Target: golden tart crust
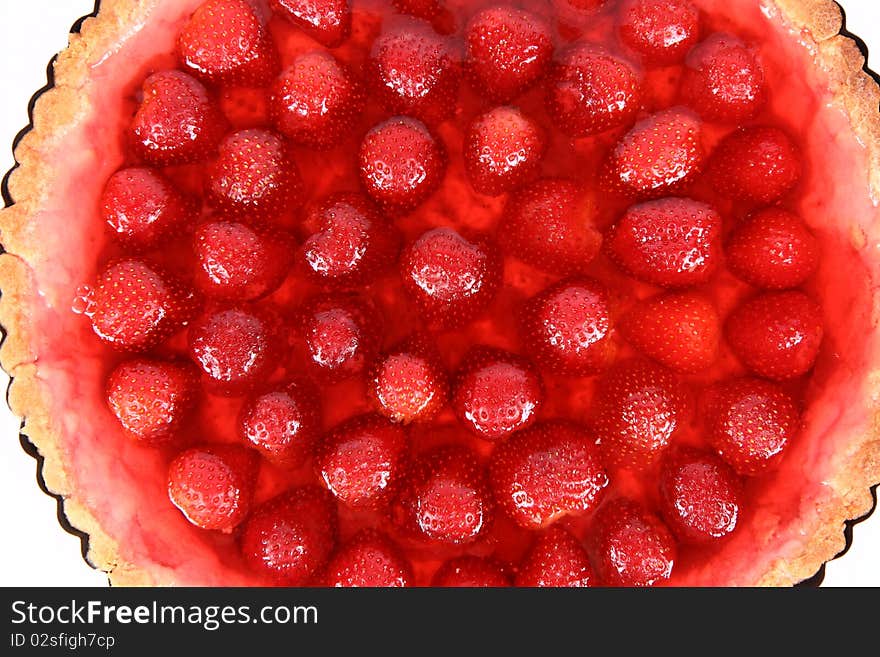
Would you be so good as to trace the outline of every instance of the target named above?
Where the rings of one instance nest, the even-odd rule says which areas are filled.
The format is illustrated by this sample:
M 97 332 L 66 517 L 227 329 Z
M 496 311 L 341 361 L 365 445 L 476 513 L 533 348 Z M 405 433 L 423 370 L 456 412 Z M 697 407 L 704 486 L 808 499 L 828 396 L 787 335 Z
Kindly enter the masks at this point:
M 71 526 L 88 535 L 88 561 L 108 574 L 112 585 L 149 585 L 159 583 L 150 571 L 121 557 L 120 544 L 106 531 L 74 483 L 63 457 L 61 424 L 52 414 L 46 384 L 39 379 L 39 354 L 34 346 L 35 324 L 26 312 L 27 300 L 39 294 L 31 268 L 42 261 L 41 245 L 30 218 L 42 208 L 54 165 L 41 156 L 62 141 L 66 129 L 81 120 L 92 109 L 86 96 L 78 92 L 89 78 L 92 66 L 113 54 L 122 38 L 140 27 L 161 0 L 102 0 L 98 14 L 86 20 L 54 64 L 54 86 L 39 96 L 33 110 L 32 128 L 15 148 L 16 169 L 9 175 L 8 192 L 14 204 L 0 211 L 0 233 L 5 251 L 0 257 L 0 321 L 8 333 L 0 351 L 0 363 L 13 378 L 7 399 L 13 412 L 24 418 L 23 431 L 43 456 L 42 473 L 46 488 L 62 498 L 63 512 Z M 865 150 L 874 208 L 880 198 L 880 87 L 864 70 L 865 61 L 855 41 L 841 34 L 842 16 L 839 6 L 831 0 L 764 0 L 812 51 L 815 64 L 826 74 L 834 104 L 844 111 L 852 131 Z M 845 521 L 864 515 L 873 506 L 870 488 L 880 482 L 880 364 L 875 364 L 867 376 L 865 404 L 870 419 L 868 432 L 850 439 L 851 448 L 833 477 L 824 482 L 833 493 L 829 502 L 815 509 L 814 532 L 802 542 L 787 546 L 754 583 L 769 586 L 791 585 L 809 577 L 843 549 Z M 880 322 L 880 292 L 874 292 L 870 326 L 875 330 Z M 858 249 L 872 238 L 854 224 L 851 240 Z

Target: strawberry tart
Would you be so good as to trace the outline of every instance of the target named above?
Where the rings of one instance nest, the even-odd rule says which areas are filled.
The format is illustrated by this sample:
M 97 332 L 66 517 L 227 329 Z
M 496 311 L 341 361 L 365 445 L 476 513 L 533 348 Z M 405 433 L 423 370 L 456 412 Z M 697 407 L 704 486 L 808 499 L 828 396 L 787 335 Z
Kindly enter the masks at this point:
M 871 509 L 871 487 L 880 482 L 880 221 L 880 93 L 855 42 L 841 33 L 841 10 L 830 0 L 103 0 L 54 64 L 54 85 L 36 100 L 31 131 L 19 142 L 7 189 L 12 202 L 0 215 L 0 320 L 8 333 L 0 358 L 14 379 L 8 399 L 44 460 L 42 475 L 71 525 L 88 535 L 88 559 L 117 585 L 515 586 L 790 585 L 810 577 L 843 547 L 845 523 Z

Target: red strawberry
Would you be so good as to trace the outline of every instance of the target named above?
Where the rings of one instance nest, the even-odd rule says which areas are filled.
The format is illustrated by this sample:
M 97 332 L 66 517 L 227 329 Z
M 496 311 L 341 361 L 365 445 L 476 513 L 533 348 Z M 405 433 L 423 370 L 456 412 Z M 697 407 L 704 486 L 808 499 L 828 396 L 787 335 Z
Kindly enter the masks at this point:
M 804 293 L 797 291 L 764 293 L 744 302 L 730 314 L 726 324 L 726 334 L 730 346 L 746 367 L 757 375 L 776 380 L 795 378 L 804 374 L 811 369 L 817 357 L 823 336 L 823 321 L 820 307 Z
M 238 419 L 239 435 L 244 443 L 254 448 L 266 458 L 282 466 L 297 468 L 304 464 L 310 455 L 320 429 L 320 404 L 317 392 L 309 381 L 295 380 L 286 384 L 249 396 L 243 404 Z
M 672 108 L 651 115 L 641 120 L 621 139 L 608 156 L 603 173 L 603 179 L 606 185 L 624 194 L 641 197 L 658 197 L 685 187 L 701 169 L 704 161 L 704 155 L 701 144 L 702 123 L 694 114 L 682 108 Z
M 764 104 L 766 96 L 763 71 L 755 53 L 737 38 L 728 34 L 715 33 L 690 51 L 687 57 L 685 70 L 681 82 L 682 95 L 686 103 L 702 115 L 705 119 L 733 123 L 741 123 L 754 116 Z
M 228 134 L 220 144 L 217 158 L 209 168 L 206 192 L 209 200 L 215 207 L 229 212 L 244 213 L 251 217 L 266 218 L 284 210 L 292 203 L 297 203 L 302 190 L 302 184 L 298 170 L 283 139 L 271 132 L 260 129 L 248 129 Z
M 604 244 L 611 259 L 629 274 L 643 281 L 666 287 L 687 287 L 708 282 L 717 267 L 720 256 L 721 217 L 710 205 L 684 198 L 667 198 L 631 206 L 623 216 L 611 229 L 606 236 Z
M 623 42 L 641 55 L 644 62 L 652 66 L 662 66 L 680 62 L 695 43 L 699 35 L 700 10 L 689 0 L 628 0 L 620 7 L 619 34 Z
M 354 536 L 333 555 L 326 569 L 325 580 L 326 585 L 332 587 L 405 587 L 413 585 L 413 576 L 410 564 L 399 548 L 384 534 L 371 530 L 364 530 Z
M 511 587 L 511 580 L 503 568 L 494 559 L 467 555 L 451 559 L 443 564 L 436 572 L 432 580 L 432 586 L 439 587 L 463 587 L 467 588 L 488 587 Z
M 553 526 L 540 535 L 520 565 L 515 580 L 515 585 L 521 587 L 587 587 L 595 585 L 595 579 L 588 555 L 578 540 L 565 529 L 559 526 Z
M 639 504 L 625 499 L 618 499 L 605 504 L 599 511 L 595 519 L 597 570 L 604 584 L 608 586 L 627 587 L 640 587 L 651 586 L 670 577 L 677 555 L 676 543 L 668 528 L 654 514 L 649 512 Z
M 630 361 L 620 363 L 604 377 L 598 388 L 594 405 L 595 427 L 606 463 L 622 467 L 639 469 L 650 466 L 667 447 L 676 431 L 680 429 L 686 418 L 688 403 L 686 392 L 680 381 L 669 371 L 648 361 Z
M 194 283 L 205 295 L 218 299 L 245 301 L 256 299 L 272 292 L 282 283 L 292 264 L 295 245 L 292 237 L 284 231 L 263 226 L 251 227 L 241 223 L 226 221 L 214 221 L 201 224 L 194 233 L 195 269 Z
M 286 70 L 276 79 L 271 88 L 269 104 L 270 115 L 276 128 L 295 143 L 316 148 L 327 148 L 335 145 L 353 129 L 364 104 L 364 91 L 346 66 L 337 61 L 331 54 L 323 51 L 310 51 L 297 56 Z
M 413 421 L 423 421 L 431 419 L 445 403 L 448 395 L 448 383 L 447 376 L 436 354 L 419 340 L 408 340 L 381 356 L 373 367 L 369 382 L 369 393 L 374 399 L 379 411 L 392 421 L 407 424 Z
M 472 17 L 465 28 L 466 65 L 476 89 L 498 102 L 508 102 L 536 83 L 544 74 L 554 52 L 550 26 L 540 17 L 530 12 L 507 6 L 495 6 L 482 10 Z
M 592 374 L 605 368 L 611 361 L 616 351 L 612 336 L 613 326 L 611 302 L 607 291 L 601 283 L 589 278 L 571 278 L 559 282 L 545 290 L 529 301 L 525 308 L 523 321 L 524 341 L 536 361 L 541 365 L 563 373 L 575 375 Z
M 222 85 L 260 86 L 268 82 L 278 69 L 278 55 L 273 43 L 251 4 L 245 0 L 208 0 L 199 6 L 180 32 L 177 43 L 177 55 L 182 66 L 207 83 Z
M 434 448 L 421 456 L 414 462 L 394 504 L 394 519 L 397 524 L 428 539 L 442 543 L 461 544 L 473 542 L 491 523 L 494 511 L 494 503 L 487 485 L 484 471 L 471 450 L 461 445 L 448 445 Z
M 445 174 L 446 164 L 446 151 L 420 120 L 399 116 L 387 120 L 373 127 L 365 136 L 359 151 L 359 171 L 362 182 L 367 192 L 375 201 L 396 211 L 412 210 L 426 200 L 439 186 Z
M 564 516 L 583 514 L 597 506 L 609 481 L 592 438 L 581 428 L 568 422 L 552 421 L 539 424 L 516 434 L 496 448 L 492 454 L 489 469 L 490 480 L 495 498 L 508 515 L 522 527 L 533 529 L 549 526 Z
M 327 562 L 336 542 L 337 518 L 336 506 L 331 495 L 317 486 L 310 485 L 292 489 L 264 503 L 255 509 L 244 525 L 241 537 L 241 551 L 244 558 L 255 570 L 269 577 L 277 583 L 292 586 L 300 586 L 308 583 Z
M 705 543 L 728 536 L 736 528 L 742 512 L 742 497 L 741 482 L 734 471 L 723 461 L 713 454 L 689 447 L 679 449 L 668 456 L 663 466 L 660 477 L 661 510 L 668 525 L 680 540 L 690 543 Z
M 335 48 L 348 38 L 351 28 L 351 8 L 348 0 L 270 0 L 269 4 L 272 11 L 285 18 L 321 44 L 329 48 Z
M 105 186 L 101 198 L 102 217 L 112 230 L 116 238 L 127 247 L 141 249 L 152 247 L 171 234 L 181 229 L 190 218 L 191 208 L 181 193 L 158 171 L 147 168 L 132 167 L 119 170 L 110 177 Z
M 546 99 L 547 110 L 554 124 L 571 136 L 582 137 L 603 132 L 610 129 L 632 124 L 639 109 L 641 96 L 639 75 L 629 63 L 599 46 L 583 42 L 570 47 L 561 54 L 551 67 L 548 77 L 548 87 Z
M 710 160 L 707 172 L 709 179 L 720 194 L 738 200 L 767 204 L 777 200 L 796 185 L 801 175 L 802 166 L 800 151 L 788 135 L 778 128 L 759 126 L 744 128 L 731 134 L 719 143 Z
M 407 296 L 415 301 L 431 323 L 443 327 L 459 326 L 471 320 L 490 304 L 500 286 L 502 277 L 502 264 L 496 246 L 483 238 L 467 239 L 451 228 L 441 227 L 428 230 L 407 246 L 400 259 L 400 273 Z
M 227 129 L 227 123 L 214 99 L 210 97 L 204 86 L 193 78 L 182 72 L 172 70 L 155 73 L 146 78 L 142 87 L 143 97 L 131 124 L 132 144 L 138 156 L 155 165 L 163 166 L 204 160 L 214 151 Z
M 594 208 L 592 199 L 586 197 L 580 188 L 568 180 L 549 178 L 535 181 L 511 196 L 505 208 L 499 232 L 499 236 L 505 249 L 518 258 L 541 269 L 560 274 L 580 273 L 600 250 L 602 236 L 593 223 Z
M 453 411 L 461 422 L 478 437 L 491 441 L 498 440 L 533 423 L 544 400 L 544 388 L 540 376 L 531 364 L 521 356 L 493 348 L 478 346 L 466 352 L 455 378 L 451 403 Z
M 378 210 L 367 197 L 355 193 L 337 193 L 323 199 L 312 207 L 304 223 L 315 231 L 302 245 L 302 256 L 313 279 L 332 287 L 344 287 L 361 285 L 370 281 L 390 267 L 396 258 L 400 244 L 400 237 L 397 230 Z
M 664 365 L 679 372 L 694 372 L 702 370 L 711 365 L 717 357 L 721 330 L 719 317 L 713 303 L 700 293 L 687 292 L 664 294 L 642 301 L 631 309 L 620 323 L 620 329 L 624 336 L 635 348 Z
M 726 251 L 728 265 L 732 272 L 741 279 L 758 287 L 774 289 L 784 289 L 798 286 L 816 271 L 819 263 L 819 243 L 800 217 L 779 208 L 767 208 L 750 216 L 735 228 L 728 241 Z
M 502 105 L 478 117 L 468 128 L 463 147 L 465 166 L 469 181 L 477 193 L 496 196 L 518 187 L 535 176 L 546 149 L 546 141 L 544 132 L 537 123 L 527 117 L 517 108 Z
M 244 307 L 209 312 L 192 324 L 189 333 L 189 354 L 201 371 L 202 378 L 209 390 L 217 394 L 236 395 L 245 393 L 256 384 L 267 379 L 277 366 L 281 347 L 275 318 L 265 313 Z
M 319 376 L 329 382 L 337 382 L 361 373 L 375 356 L 381 333 L 380 319 L 372 305 L 356 296 L 350 295 L 333 295 L 315 298 L 308 304 L 302 319 L 302 326 L 309 362 Z
M 378 99 L 391 113 L 408 115 L 430 124 L 438 123 L 449 117 L 454 110 L 458 93 L 460 75 L 458 58 L 448 39 L 437 34 L 428 24 L 418 20 L 398 19 L 390 27 L 386 27 L 373 43 L 366 64 L 365 74 L 372 97 Z
M 785 449 L 798 432 L 800 424 L 800 418 L 796 405 L 790 396 L 777 385 L 759 379 L 741 378 L 714 385 L 706 394 L 707 438 L 719 454 L 741 475 L 757 474 L 775 465 L 781 458 Z
M 93 330 L 101 339 L 115 348 L 131 351 L 143 351 L 155 346 L 185 326 L 194 316 L 198 309 L 198 303 L 192 292 L 171 276 L 139 259 L 125 259 L 110 264 L 98 275 L 94 288 L 85 292 L 87 309 L 86 313 L 91 319 Z
M 326 434 L 320 441 L 316 449 L 315 463 L 319 475 L 327 487 L 342 503 L 354 508 L 376 508 L 385 504 L 391 494 L 397 487 L 406 463 L 408 447 L 408 436 L 402 428 L 375 414 L 357 416 L 342 423 Z
M 110 375 L 107 382 L 106 391 L 108 405 L 124 429 L 134 437 L 149 444 L 164 444 L 174 441 L 183 422 L 195 404 L 197 393 L 198 374 L 191 363 L 140 358 L 125 361 L 119 364 Z
M 205 529 L 229 533 L 242 522 L 249 512 L 258 468 L 258 457 L 250 450 L 230 445 L 210 445 L 189 449 L 179 454 L 170 464 L 168 474 L 168 494 L 171 501 L 193 525 Z

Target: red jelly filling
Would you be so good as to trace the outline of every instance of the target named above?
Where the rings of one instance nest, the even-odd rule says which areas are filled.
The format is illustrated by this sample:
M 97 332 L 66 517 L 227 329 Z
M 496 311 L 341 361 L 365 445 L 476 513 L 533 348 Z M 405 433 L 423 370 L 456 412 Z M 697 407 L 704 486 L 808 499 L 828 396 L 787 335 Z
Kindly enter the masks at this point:
M 82 338 L 94 370 L 83 394 L 109 401 L 96 421 L 112 429 L 101 445 L 85 436 L 80 449 L 116 451 L 136 485 L 107 519 L 133 560 L 161 564 L 149 581 L 228 584 L 648 585 L 751 582 L 747 570 L 712 570 L 714 563 L 764 548 L 795 502 L 819 494 L 798 476 L 822 453 L 820 430 L 805 430 L 812 402 L 833 379 L 840 301 L 823 308 L 830 270 L 844 257 L 816 249 L 822 196 L 815 186 L 815 132 L 788 101 L 800 91 L 772 45 L 790 36 L 762 28 L 767 19 L 753 6 L 737 15 L 713 0 L 489 3 L 465 0 L 412 11 L 407 3 L 317 1 L 309 18 L 291 11 L 287 2 L 210 1 L 165 11 L 155 24 L 179 40 L 148 58 L 109 103 L 120 108 L 105 191 L 83 230 L 100 246 L 83 269 L 97 272 L 77 303 L 98 335 Z M 78 462 L 75 476 L 86 479 L 101 467 L 101 458 Z M 151 508 L 126 522 L 124 508 Z

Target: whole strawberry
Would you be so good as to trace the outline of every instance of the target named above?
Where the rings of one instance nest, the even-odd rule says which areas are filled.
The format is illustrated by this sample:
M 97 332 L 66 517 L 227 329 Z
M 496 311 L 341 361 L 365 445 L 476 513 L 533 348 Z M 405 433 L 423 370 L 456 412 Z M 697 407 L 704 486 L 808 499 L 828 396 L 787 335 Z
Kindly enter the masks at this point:
M 320 429 L 320 402 L 317 391 L 311 382 L 298 378 L 283 385 L 273 386 L 248 396 L 243 404 L 238 417 L 239 435 L 244 443 L 254 448 L 265 458 L 283 467 L 298 468 L 310 457 Z
M 412 465 L 393 506 L 393 519 L 401 528 L 425 539 L 448 544 L 465 544 L 474 542 L 491 524 L 494 513 L 494 502 L 487 483 L 484 469 L 471 450 L 461 445 L 446 445 L 434 448 L 418 457 Z
M 507 514 L 521 526 L 532 529 L 548 526 L 564 516 L 582 514 L 596 507 L 609 481 L 592 436 L 576 425 L 559 421 L 540 423 L 516 434 L 495 449 L 490 462 L 490 482 L 496 499 Z
M 629 342 L 639 351 L 669 368 L 679 372 L 694 372 L 706 369 L 717 359 L 721 331 L 718 313 L 711 300 L 701 293 L 693 292 L 664 294 L 642 301 L 632 308 L 621 320 L 620 330 Z
M 685 422 L 688 405 L 687 394 L 681 382 L 669 370 L 648 361 L 625 361 L 615 366 L 602 378 L 594 404 L 594 426 L 606 463 L 637 470 L 652 465 L 670 444 L 672 438 Z
M 732 123 L 741 123 L 753 117 L 765 103 L 766 95 L 763 69 L 755 53 L 735 36 L 723 33 L 715 33 L 690 51 L 687 57 L 681 83 L 682 96 L 687 104 L 708 120 Z
M 301 318 L 301 331 L 305 341 L 308 363 L 316 376 L 324 381 L 333 383 L 354 377 L 364 372 L 375 356 L 381 334 L 380 317 L 371 303 L 360 296 L 349 294 L 336 294 L 316 297 L 306 302 Z
M 541 378 L 531 363 L 522 357 L 508 352 L 476 345 L 466 353 L 454 378 L 451 403 L 453 411 L 464 426 L 477 436 L 485 440 L 496 441 L 533 423 L 544 400 L 544 388 Z
M 416 119 L 398 115 L 380 123 L 368 131 L 361 144 L 358 156 L 360 178 L 367 193 L 379 204 L 396 212 L 410 211 L 425 201 L 439 186 L 445 174 L 447 157 L 442 143 L 438 142 L 424 124 Z
M 811 369 L 817 358 L 823 337 L 823 321 L 820 307 L 807 295 L 798 291 L 763 293 L 744 302 L 729 315 L 725 328 L 729 344 L 744 365 L 757 375 L 776 380 L 791 379 L 802 375 Z
M 355 125 L 364 104 L 364 90 L 348 68 L 325 51 L 316 50 L 299 54 L 273 83 L 270 90 L 269 113 L 276 128 L 294 143 L 315 148 L 328 148 L 334 146 L 350 133 Z
M 511 196 L 505 207 L 499 231 L 499 239 L 505 250 L 525 262 L 546 271 L 564 275 L 583 272 L 588 263 L 598 254 L 602 241 L 602 235 L 593 223 L 594 201 L 578 186 L 569 180 L 554 178 L 544 178 L 527 185 Z
M 666 456 L 660 477 L 661 510 L 668 525 L 681 541 L 689 543 L 704 543 L 716 541 L 730 535 L 739 523 L 743 508 L 742 483 L 734 471 L 722 460 L 713 454 L 689 447 L 682 447 Z
M 610 129 L 632 124 L 639 109 L 641 97 L 640 80 L 634 68 L 627 62 L 601 47 L 587 43 L 577 43 L 559 55 L 549 70 L 546 102 L 547 110 L 555 125 L 571 136 L 582 137 L 603 132 Z
M 543 19 L 528 11 L 506 6 L 492 6 L 479 12 L 472 17 L 465 28 L 466 66 L 476 88 L 489 94 L 492 99 L 498 102 L 508 102 L 525 91 L 539 80 L 545 72 L 552 56 L 553 50 L 551 30 Z
M 139 250 L 155 246 L 185 227 L 192 214 L 190 204 L 168 179 L 155 169 L 140 167 L 130 167 L 119 170 L 110 177 L 104 187 L 101 198 L 102 217 L 118 240 L 125 246 Z
M 207 159 L 213 152 L 225 133 L 228 125 L 217 104 L 200 82 L 185 73 L 171 70 L 154 73 L 146 78 L 142 86 L 142 99 L 132 120 L 130 131 L 132 146 L 138 156 L 150 163 L 159 166 L 189 163 Z
M 650 66 L 661 66 L 673 64 L 682 61 L 699 36 L 700 11 L 691 0 L 625 0 L 620 9 L 619 35 L 622 41 L 630 48 L 640 54 L 644 63 Z
M 207 83 L 221 85 L 260 86 L 269 81 L 278 69 L 278 55 L 272 41 L 251 4 L 245 0 L 206 0 L 196 10 L 181 30 L 177 43 L 178 58 L 182 66 Z
M 380 412 L 394 422 L 405 424 L 415 421 L 426 421 L 431 419 L 447 401 L 449 382 L 438 356 L 424 339 L 411 338 L 382 354 L 373 365 L 368 383 L 368 392 L 375 402 Z
M 616 344 L 613 337 L 612 303 L 607 289 L 600 282 L 583 277 L 565 279 L 543 291 L 525 304 L 523 320 L 523 339 L 534 359 L 540 365 L 564 374 L 577 375 L 591 374 L 603 370 L 612 360 L 616 352 Z
M 508 106 L 500 106 L 476 118 L 468 129 L 463 147 L 466 172 L 473 188 L 481 194 L 496 196 L 517 188 L 535 176 L 546 148 L 545 134 L 537 123 L 523 114 L 519 109 Z
M 245 560 L 255 571 L 264 575 L 277 584 L 291 586 L 301 586 L 309 583 L 326 564 L 336 544 L 337 524 L 336 506 L 330 493 L 320 487 L 310 485 L 289 490 L 255 508 L 242 528 L 240 541 L 241 553 Z
M 636 502 L 620 498 L 605 504 L 599 511 L 594 521 L 594 529 L 598 572 L 605 586 L 634 587 L 652 586 L 669 578 L 677 557 L 676 543 L 669 530 L 660 519 Z
M 322 199 L 310 208 L 303 225 L 313 232 L 302 244 L 300 257 L 312 279 L 329 287 L 340 288 L 354 287 L 370 282 L 392 266 L 400 248 L 400 237 L 398 231 L 369 199 L 359 193 L 336 193 Z
M 201 371 L 203 382 L 210 391 L 223 395 L 240 395 L 252 390 L 257 384 L 266 380 L 276 369 L 282 349 L 277 320 L 271 313 L 243 306 L 209 311 L 193 323 L 188 334 L 190 356 Z
M 249 226 L 242 223 L 229 221 L 211 221 L 199 225 L 194 233 L 195 271 L 194 281 L 199 290 L 207 296 L 215 299 L 234 301 L 250 301 L 267 295 L 280 286 L 292 265 L 295 245 L 292 236 L 281 230 L 264 226 Z
M 819 242 L 800 217 L 783 209 L 773 207 L 758 211 L 739 224 L 729 236 L 726 247 L 727 265 L 738 278 L 758 287 L 772 289 L 784 289 L 798 286 L 814 273 L 819 263 Z
M 793 399 L 781 387 L 769 382 L 752 378 L 740 378 L 715 385 L 706 392 L 705 401 L 708 432 L 706 437 L 719 454 L 739 473 L 745 475 L 754 475 L 775 466 L 782 457 L 785 450 L 799 430 L 800 416 Z
M 191 523 L 200 528 L 229 533 L 242 522 L 249 512 L 258 468 L 258 458 L 252 451 L 233 445 L 207 445 L 189 449 L 177 455 L 170 465 L 168 473 L 168 494 L 172 502 Z
M 282 138 L 270 131 L 259 129 L 246 129 L 227 135 L 219 145 L 217 158 L 208 169 L 208 179 L 206 183 L 206 195 L 210 203 L 221 210 L 232 213 L 244 214 L 252 218 L 267 219 L 284 210 L 291 204 L 299 204 L 302 185 L 299 172 L 291 156 L 289 148 Z
M 438 34 L 426 22 L 413 20 L 401 20 L 384 29 L 373 43 L 366 64 L 366 78 L 372 96 L 377 99 L 392 113 L 408 115 L 430 124 L 436 124 L 449 117 L 454 110 L 457 100 L 460 72 L 459 58 L 448 39 Z
M 405 248 L 399 261 L 400 275 L 408 297 L 414 301 L 431 324 L 443 328 L 461 326 L 474 318 L 491 303 L 502 281 L 502 262 L 496 246 L 489 240 L 479 237 L 470 239 L 447 227 L 427 230 Z
M 606 236 L 604 246 L 611 259 L 628 273 L 643 281 L 666 287 L 687 287 L 707 282 L 715 271 L 720 259 L 721 217 L 710 205 L 685 198 L 667 198 L 641 203 L 630 207 L 623 216 L 610 230 Z
M 709 162 L 707 176 L 720 194 L 736 200 L 767 204 L 777 200 L 796 185 L 800 178 L 802 170 L 802 161 L 800 150 L 784 131 L 775 127 L 758 126 L 742 128 L 726 137 L 716 148 Z
M 185 326 L 197 314 L 199 303 L 195 296 L 175 278 L 141 259 L 125 259 L 110 263 L 98 276 L 93 287 L 87 289 L 85 294 L 87 310 L 94 331 L 103 341 L 117 349 L 128 351 L 144 351 L 157 345 Z
M 678 107 L 674 107 L 651 115 L 637 122 L 621 139 L 611 151 L 604 166 L 603 179 L 606 186 L 615 191 L 631 196 L 645 198 L 659 197 L 684 189 L 702 169 L 705 157 L 702 146 L 702 123 L 691 111 Z
M 355 508 L 378 508 L 386 504 L 390 496 L 398 487 L 405 470 L 408 454 L 408 436 L 402 428 L 377 415 L 367 414 L 349 419 L 331 430 L 321 438 L 316 448 L 315 465 L 319 476 L 330 491 L 345 505 Z
M 179 431 L 195 403 L 198 392 L 198 373 L 192 364 L 184 361 L 168 361 L 150 358 L 137 358 L 121 362 L 109 376 L 106 387 L 106 394 L 109 407 L 127 433 L 148 444 L 162 445 L 180 440 Z

